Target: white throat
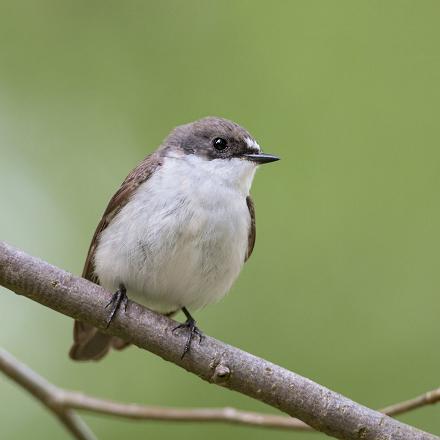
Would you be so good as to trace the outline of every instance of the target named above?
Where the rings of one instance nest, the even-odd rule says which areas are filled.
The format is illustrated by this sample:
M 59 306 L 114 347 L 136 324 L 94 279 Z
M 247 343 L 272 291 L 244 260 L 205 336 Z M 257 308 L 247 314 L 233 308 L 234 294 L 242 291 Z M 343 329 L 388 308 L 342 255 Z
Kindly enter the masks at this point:
M 242 196 L 247 197 L 249 193 L 256 170 L 256 165 L 249 161 L 240 158 L 208 160 L 195 155 L 176 156 L 166 157 L 163 166 L 163 173 L 172 172 L 174 175 L 178 174 L 197 185 L 196 190 L 200 185 L 203 187 L 209 187 L 215 192 L 225 190 L 239 192 Z

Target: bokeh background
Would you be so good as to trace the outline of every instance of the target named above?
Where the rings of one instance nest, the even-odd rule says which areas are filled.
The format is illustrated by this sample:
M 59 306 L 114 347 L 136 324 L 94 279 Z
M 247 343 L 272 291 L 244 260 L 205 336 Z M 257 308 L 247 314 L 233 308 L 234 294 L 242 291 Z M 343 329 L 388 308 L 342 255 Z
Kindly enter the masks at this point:
M 439 114 L 440 92 L 440 3 L 436 1 L 253 1 L 249 0 L 195 1 L 0 1 L 0 184 L 2 195 L 0 238 L 73 273 L 80 274 L 91 236 L 106 203 L 131 168 L 158 145 L 172 127 L 206 115 L 221 115 L 248 127 L 266 151 L 282 156 L 282 160 L 259 171 L 252 189 L 257 209 L 257 244 L 253 255 L 229 295 L 220 303 L 195 314 L 204 332 L 293 370 L 369 406 L 378 407 L 415 396 L 439 385 L 440 185 Z M 172 406 L 228 406 L 276 413 L 264 405 L 232 392 L 208 384 L 149 353 L 132 348 L 94 364 L 75 364 L 66 357 L 71 341 L 71 319 L 1 289 L 0 344 L 57 385 L 123 401 Z M 89 415 L 85 418 L 100 439 L 140 438 L 243 439 L 321 439 L 325 436 L 229 426 L 127 421 Z M 0 375 L 0 437 L 6 439 L 68 439 L 68 435 L 51 415 L 23 391 Z M 440 435 L 440 407 L 426 407 L 399 419 Z

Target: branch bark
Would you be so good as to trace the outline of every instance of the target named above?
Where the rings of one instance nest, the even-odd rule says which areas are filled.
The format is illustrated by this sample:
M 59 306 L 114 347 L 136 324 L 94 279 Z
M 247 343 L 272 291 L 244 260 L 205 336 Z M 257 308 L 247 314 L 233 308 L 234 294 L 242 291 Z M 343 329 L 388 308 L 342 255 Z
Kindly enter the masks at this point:
M 17 293 L 23 295 L 59 312 L 91 324 L 110 334 L 118 336 L 154 353 L 211 383 L 226 387 L 262 401 L 301 420 L 315 429 L 340 439 L 369 440 L 380 438 L 398 440 L 432 440 L 440 438 L 402 423 L 378 412 L 365 407 L 312 381 L 262 359 L 206 336 L 201 345 L 194 344 L 189 355 L 183 359 L 179 358 L 184 340 L 172 334 L 175 322 L 130 301 L 126 313 L 118 313 L 109 329 L 105 328 L 106 311 L 105 306 L 112 295 L 99 286 L 77 277 L 1 242 L 0 243 L 0 284 Z

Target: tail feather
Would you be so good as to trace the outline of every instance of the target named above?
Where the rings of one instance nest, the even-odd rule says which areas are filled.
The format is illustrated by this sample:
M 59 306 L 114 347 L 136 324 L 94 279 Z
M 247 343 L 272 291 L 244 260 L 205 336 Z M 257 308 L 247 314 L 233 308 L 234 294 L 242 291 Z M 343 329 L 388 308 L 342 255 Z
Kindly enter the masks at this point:
M 74 342 L 69 353 L 70 358 L 77 361 L 98 360 L 105 356 L 112 347 L 118 350 L 120 350 L 130 345 L 130 343 L 119 338 L 99 332 L 99 330 L 92 326 L 75 320 L 74 327 Z

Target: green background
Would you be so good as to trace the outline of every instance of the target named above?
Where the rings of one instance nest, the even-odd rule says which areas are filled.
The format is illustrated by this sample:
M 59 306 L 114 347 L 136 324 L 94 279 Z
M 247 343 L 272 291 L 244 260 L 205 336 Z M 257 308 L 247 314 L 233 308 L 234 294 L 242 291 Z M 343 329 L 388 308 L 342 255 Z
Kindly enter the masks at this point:
M 439 293 L 440 205 L 439 199 L 440 7 L 439 1 L 222 1 L 0 1 L 0 182 L 3 206 L 0 217 L 1 239 L 79 275 L 92 233 L 108 200 L 131 168 L 158 145 L 173 126 L 207 115 L 225 116 L 247 127 L 267 152 L 280 155 L 283 160 L 258 171 L 252 190 L 257 208 L 257 242 L 255 251 L 229 295 L 223 301 L 195 314 L 204 332 L 295 371 L 373 408 L 415 396 L 439 385 L 440 357 Z M 123 401 L 174 406 L 228 406 L 276 413 L 263 405 L 238 394 L 205 383 L 173 365 L 135 348 L 112 354 L 100 363 L 77 364 L 66 357 L 71 341 L 71 319 L 1 289 L 0 344 L 57 385 Z M 234 426 L 129 421 L 88 415 L 86 419 L 100 439 L 182 438 L 187 439 L 293 439 L 326 438 L 321 434 L 292 433 Z M 17 386 L 0 376 L 0 437 L 8 440 L 25 439 L 69 438 L 58 422 Z M 421 409 L 399 419 L 440 435 L 440 406 Z

